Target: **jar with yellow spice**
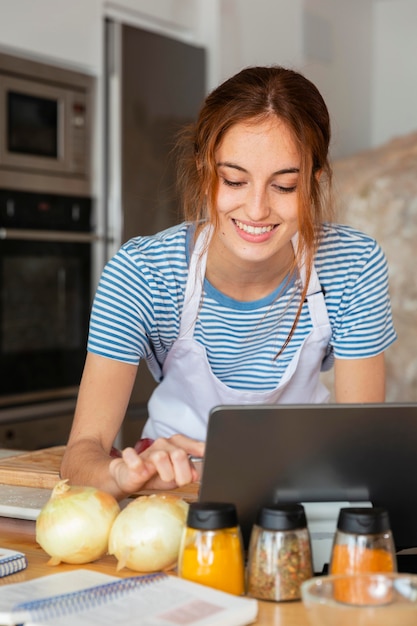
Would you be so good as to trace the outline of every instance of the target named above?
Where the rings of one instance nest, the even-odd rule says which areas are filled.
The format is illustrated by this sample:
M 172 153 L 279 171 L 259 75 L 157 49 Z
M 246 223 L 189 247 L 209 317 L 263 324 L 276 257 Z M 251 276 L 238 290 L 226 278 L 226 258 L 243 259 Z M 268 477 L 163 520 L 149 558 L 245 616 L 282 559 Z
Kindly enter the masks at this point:
M 187 519 L 180 546 L 178 562 L 178 575 L 189 580 L 237 595 L 243 595 L 245 591 L 245 572 L 243 543 L 235 505 L 231 503 L 203 502 L 190 503 Z

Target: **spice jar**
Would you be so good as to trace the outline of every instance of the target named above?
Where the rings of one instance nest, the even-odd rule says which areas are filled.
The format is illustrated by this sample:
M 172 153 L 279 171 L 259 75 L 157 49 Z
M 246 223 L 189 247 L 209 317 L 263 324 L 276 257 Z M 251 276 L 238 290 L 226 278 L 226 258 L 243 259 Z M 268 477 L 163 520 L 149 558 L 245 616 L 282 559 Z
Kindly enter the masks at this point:
M 178 562 L 178 573 L 180 577 L 184 578 L 237 595 L 243 595 L 245 591 L 245 572 L 243 543 L 235 505 L 230 503 L 197 502 L 190 504 L 185 527 L 180 546 Z
M 382 507 L 350 507 L 340 509 L 337 525 L 337 529 L 333 543 L 330 567 L 330 574 L 351 574 L 377 572 L 393 572 L 397 569 L 394 543 L 391 530 L 388 512 Z
M 354 576 L 358 574 L 369 573 L 393 572 L 397 570 L 394 544 L 391 531 L 388 513 L 384 508 L 379 507 L 341 508 L 338 516 L 337 529 L 334 540 L 329 570 L 331 574 L 347 574 L 353 576 L 335 581 L 334 596 L 336 601 L 358 605 L 369 605 L 375 603 L 375 596 L 360 576 Z
M 301 597 L 300 586 L 303 581 L 313 576 L 312 556 L 310 538 L 304 508 L 301 504 L 289 504 L 285 505 L 274 505 L 263 507 L 259 512 L 257 520 L 252 529 L 249 546 L 248 559 L 248 594 L 259 599 L 278 601 L 297 600 Z

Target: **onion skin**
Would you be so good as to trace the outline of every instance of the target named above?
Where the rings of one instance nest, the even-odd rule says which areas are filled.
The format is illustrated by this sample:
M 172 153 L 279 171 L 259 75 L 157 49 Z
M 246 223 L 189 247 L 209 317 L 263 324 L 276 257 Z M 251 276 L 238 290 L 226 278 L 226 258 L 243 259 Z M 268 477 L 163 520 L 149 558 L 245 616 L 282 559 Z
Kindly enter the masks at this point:
M 53 489 L 50 498 L 41 510 L 36 522 L 36 541 L 51 558 L 47 563 L 55 566 L 61 562 L 72 564 L 82 564 L 91 562 L 105 555 L 108 549 L 108 537 L 113 523 L 120 511 L 120 506 L 112 495 L 92 487 L 70 486 L 67 480 L 62 480 L 57 483 Z
M 177 561 L 182 534 L 185 526 L 189 505 L 181 498 L 172 494 L 153 494 L 149 496 L 140 496 L 128 504 L 119 514 L 112 526 L 109 539 L 109 553 L 115 556 L 118 561 L 117 571 L 125 567 L 140 572 L 150 572 L 164 570 L 174 567 Z

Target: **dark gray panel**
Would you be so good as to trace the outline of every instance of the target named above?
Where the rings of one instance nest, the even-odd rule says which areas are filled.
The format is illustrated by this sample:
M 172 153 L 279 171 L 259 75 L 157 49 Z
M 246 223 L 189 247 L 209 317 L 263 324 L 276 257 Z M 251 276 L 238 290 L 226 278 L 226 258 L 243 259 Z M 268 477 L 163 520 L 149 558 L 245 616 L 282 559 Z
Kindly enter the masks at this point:
M 417 546 L 417 404 L 387 404 L 376 405 L 301 405 L 216 407 L 210 415 L 200 499 L 235 502 L 246 544 L 258 510 L 264 503 L 280 501 L 294 501 L 298 502 L 370 500 L 374 506 L 385 506 L 389 512 L 393 534 L 397 547 Z
M 181 127 L 195 119 L 205 94 L 205 53 L 204 49 L 157 34 L 129 26 L 122 27 L 122 196 L 124 227 L 123 240 L 138 235 L 152 234 L 179 222 L 181 213 L 175 190 L 175 165 L 172 155 L 176 134 Z

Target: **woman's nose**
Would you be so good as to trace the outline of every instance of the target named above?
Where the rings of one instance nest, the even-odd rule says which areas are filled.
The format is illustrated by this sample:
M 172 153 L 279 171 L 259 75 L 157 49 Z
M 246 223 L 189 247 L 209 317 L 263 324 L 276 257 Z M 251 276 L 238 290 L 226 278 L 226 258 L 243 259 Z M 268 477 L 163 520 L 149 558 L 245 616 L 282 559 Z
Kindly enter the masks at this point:
M 247 213 L 249 218 L 254 221 L 261 221 L 266 219 L 270 214 L 270 209 L 269 200 L 267 192 L 263 189 L 254 189 L 249 198 L 247 204 Z

